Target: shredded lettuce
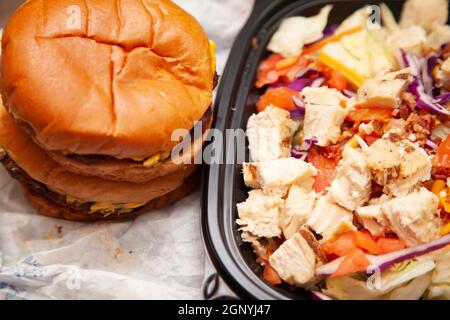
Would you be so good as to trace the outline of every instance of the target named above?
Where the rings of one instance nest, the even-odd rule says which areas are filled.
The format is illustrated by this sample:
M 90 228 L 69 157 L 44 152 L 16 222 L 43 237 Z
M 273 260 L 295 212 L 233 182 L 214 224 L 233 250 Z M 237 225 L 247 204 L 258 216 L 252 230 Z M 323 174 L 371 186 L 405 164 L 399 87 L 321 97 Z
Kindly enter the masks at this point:
M 436 267 L 432 255 L 428 255 L 422 257 L 398 264 L 378 275 L 370 276 L 367 280 L 363 277 L 357 275 L 353 275 L 326 279 L 326 288 L 323 293 L 333 298 L 344 300 L 366 300 L 389 299 L 417 299 L 423 296 L 430 283 L 432 270 Z
M 435 253 L 436 267 L 432 274 L 431 284 L 427 293 L 426 298 L 429 299 L 442 299 L 449 300 L 450 298 L 450 248 L 447 247 Z

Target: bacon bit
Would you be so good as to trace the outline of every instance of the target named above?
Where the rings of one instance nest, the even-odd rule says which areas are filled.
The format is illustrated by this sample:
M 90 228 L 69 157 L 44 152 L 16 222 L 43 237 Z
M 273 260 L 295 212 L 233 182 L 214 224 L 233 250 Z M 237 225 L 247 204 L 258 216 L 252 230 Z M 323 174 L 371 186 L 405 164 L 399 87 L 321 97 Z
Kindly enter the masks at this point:
M 406 121 L 405 128 L 406 132 L 411 135 L 412 134 L 415 136 L 416 140 L 422 147 L 425 143 L 427 138 L 431 133 L 437 124 L 438 120 L 437 117 L 428 113 L 419 116 L 417 113 L 411 113 Z

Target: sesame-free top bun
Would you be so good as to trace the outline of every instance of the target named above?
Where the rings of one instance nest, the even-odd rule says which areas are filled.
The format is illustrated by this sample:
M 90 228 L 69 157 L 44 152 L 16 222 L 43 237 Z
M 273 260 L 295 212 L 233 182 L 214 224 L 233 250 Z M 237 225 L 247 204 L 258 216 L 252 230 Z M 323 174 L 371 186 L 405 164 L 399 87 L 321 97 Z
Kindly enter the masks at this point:
M 51 190 L 63 195 L 69 196 L 82 203 L 87 202 L 115 203 L 148 202 L 166 195 L 182 186 L 195 170 L 196 166 L 192 165 L 185 169 L 163 177 L 144 183 L 120 182 L 107 180 L 95 177 L 87 177 L 69 172 L 48 156 L 46 152 L 36 145 L 32 140 L 12 119 L 4 108 L 0 108 L 0 148 L 4 149 L 10 158 L 33 179 L 43 184 Z
M 18 122 L 31 128 L 35 139 L 47 150 L 82 155 L 106 155 L 122 159 L 150 157 L 161 152 L 169 152 L 177 143 L 170 138 L 175 129 L 190 130 L 211 104 L 213 83 L 212 59 L 208 38 L 196 20 L 169 0 L 30 0 L 20 7 L 12 17 L 4 30 L 2 44 L 1 90 L 5 106 Z

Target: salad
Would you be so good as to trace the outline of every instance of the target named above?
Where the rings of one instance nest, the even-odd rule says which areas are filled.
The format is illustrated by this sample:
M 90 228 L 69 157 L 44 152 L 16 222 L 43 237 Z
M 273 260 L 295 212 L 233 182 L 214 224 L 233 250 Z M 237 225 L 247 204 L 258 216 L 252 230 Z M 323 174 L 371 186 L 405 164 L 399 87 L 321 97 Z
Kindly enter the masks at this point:
M 287 18 L 283 21 L 266 48 L 271 53 L 259 66 L 256 84 L 261 94 L 256 107 L 257 112 L 248 119 L 247 127 L 251 162 L 243 164 L 243 179 L 250 189 L 247 200 L 237 205 L 238 217 L 237 221 L 243 241 L 251 244 L 257 262 L 264 268 L 263 279 L 272 286 L 283 286 L 291 290 L 307 289 L 314 299 L 450 299 L 450 26 L 446 25 L 449 4 L 444 0 L 407 0 L 398 23 L 386 5 L 380 3 L 381 21 L 377 24 L 371 15 L 374 11 L 372 7 L 363 7 L 338 25 L 329 25 L 328 19 L 333 7 L 327 4 L 316 16 Z

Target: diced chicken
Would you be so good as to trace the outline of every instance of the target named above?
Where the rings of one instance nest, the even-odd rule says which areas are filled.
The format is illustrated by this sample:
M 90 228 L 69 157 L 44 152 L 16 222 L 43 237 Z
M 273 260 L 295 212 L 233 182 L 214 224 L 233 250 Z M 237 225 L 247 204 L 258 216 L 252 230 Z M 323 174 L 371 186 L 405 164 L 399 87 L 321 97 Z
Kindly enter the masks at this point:
M 249 118 L 247 126 L 247 135 L 249 142 L 249 147 L 251 155 L 253 161 L 257 162 L 267 160 L 272 160 L 285 157 L 290 157 L 292 137 L 298 126 L 296 122 L 291 120 L 289 112 L 285 110 L 271 106 L 258 114 L 253 115 Z
M 281 25 L 268 44 L 268 50 L 282 55 L 285 57 L 295 57 L 301 54 L 304 45 L 312 43 L 322 38 L 323 36 L 323 31 L 327 24 L 329 14 L 332 8 L 332 5 L 328 5 L 323 7 L 318 15 L 311 17 L 293 17 L 284 19 Z
M 281 197 L 272 195 L 273 196 L 266 195 L 260 190 L 253 190 L 249 192 L 249 198 L 244 202 L 237 205 L 239 218 L 236 223 L 241 226 L 243 240 L 247 242 L 252 242 L 259 238 L 268 238 L 279 237 L 281 234 L 281 230 L 279 226 L 279 218 L 280 210 L 285 202 Z
M 384 195 L 381 198 L 372 200 L 370 205 L 356 209 L 357 216 L 362 224 L 373 236 L 380 237 L 384 237 L 387 233 L 391 232 L 387 218 L 385 217 L 381 207 L 383 203 L 385 203 L 391 199 Z
M 414 246 L 434 240 L 439 237 L 440 220 L 437 215 L 437 211 L 439 200 L 436 195 L 424 188 L 403 197 L 393 199 L 382 205 L 382 210 L 389 223 L 390 228 L 409 246 Z
M 324 242 L 330 241 L 342 233 L 349 231 L 356 231 L 356 228 L 353 224 L 353 214 L 349 211 L 333 202 L 328 194 L 327 196 L 323 196 L 318 200 L 317 204 L 313 210 L 311 215 L 306 224 L 308 226 L 317 234 L 320 234 L 322 237 L 321 241 Z
M 313 250 L 305 239 L 297 232 L 295 235 L 283 243 L 272 255 L 269 260 L 270 264 L 282 279 L 287 283 L 296 286 L 304 286 L 309 284 L 313 281 L 315 276 L 316 258 Z
M 317 194 L 313 191 L 306 191 L 302 188 L 297 186 L 291 186 L 288 196 L 286 200 L 280 216 L 280 225 L 283 231 L 285 238 L 288 239 L 292 237 L 299 229 L 299 228 L 305 224 L 311 215 L 317 199 Z
M 341 101 L 347 101 L 348 99 L 335 89 L 321 88 L 306 88 L 302 91 L 302 95 L 306 104 L 306 110 L 304 126 L 304 133 L 305 139 L 318 138 L 318 146 L 327 146 L 331 143 L 336 143 L 341 135 L 341 127 L 349 111 L 340 106 Z
M 317 170 L 310 164 L 302 160 L 290 157 L 292 158 L 284 158 L 273 160 L 263 161 L 258 163 L 248 164 L 244 164 L 244 180 L 248 186 L 258 186 L 268 195 L 273 194 L 285 196 L 291 186 L 296 185 L 310 191 L 314 183 L 314 177 L 317 173 Z
M 432 164 L 431 160 L 425 150 L 409 142 L 404 142 L 400 147 L 402 160 L 398 180 L 392 183 L 387 185 L 388 190 L 394 195 L 405 195 L 411 191 L 421 182 L 427 181 L 431 178 Z
M 437 215 L 437 210 L 439 201 L 436 195 L 422 187 L 419 191 L 415 191 L 409 195 L 393 199 L 357 209 L 357 216 L 364 226 L 373 236 L 383 236 L 387 233 L 393 232 L 409 246 L 414 246 L 431 241 L 439 237 L 439 219 Z
M 352 211 L 363 205 L 370 199 L 371 189 L 371 174 L 367 167 L 366 159 L 361 151 L 348 146 L 346 146 L 343 152 L 343 157 L 338 166 L 336 173 L 336 177 L 332 183 L 329 193 L 336 203 L 345 208 Z
M 385 139 L 379 139 L 372 144 L 369 148 L 365 150 L 368 168 L 370 169 L 374 180 L 380 185 L 386 185 L 390 181 L 397 178 L 400 166 L 401 156 L 397 144 L 389 140 Z
M 361 104 L 367 107 L 379 107 L 398 108 L 402 101 L 401 94 L 405 89 L 411 76 L 409 68 L 394 72 L 390 72 L 366 81 L 360 88 L 358 91 L 358 99 Z
M 432 164 L 430 158 L 422 148 L 418 147 L 406 140 L 395 142 L 385 139 L 379 139 L 368 148 L 365 151 L 368 167 L 372 174 L 373 179 L 380 185 L 385 187 L 385 192 L 397 196 L 408 194 L 421 182 L 428 181 L 431 177 Z
M 339 91 L 335 89 L 326 87 L 321 87 L 315 88 L 311 87 L 307 87 L 302 90 L 301 94 L 305 103 L 318 105 L 331 106 L 339 106 L 343 101 L 347 101 L 349 99 Z
M 447 58 L 442 65 L 438 74 L 439 81 L 444 88 L 448 90 L 450 90 L 450 58 Z
M 387 42 L 391 48 L 395 51 L 399 49 L 416 54 L 416 55 L 421 56 L 423 53 L 423 45 L 426 43 L 427 39 L 426 31 L 420 26 L 409 26 L 409 27 L 396 30 L 391 33 L 387 38 Z
M 247 187 L 254 189 L 258 189 L 261 188 L 259 181 L 257 165 L 257 163 L 243 163 L 243 173 L 244 181 Z
M 447 21 L 448 17 L 448 4 L 447 0 L 408 0 L 404 5 L 401 16 L 400 22 L 400 26 L 404 28 L 417 25 L 422 27 L 430 33 L 435 25 L 445 25 Z

